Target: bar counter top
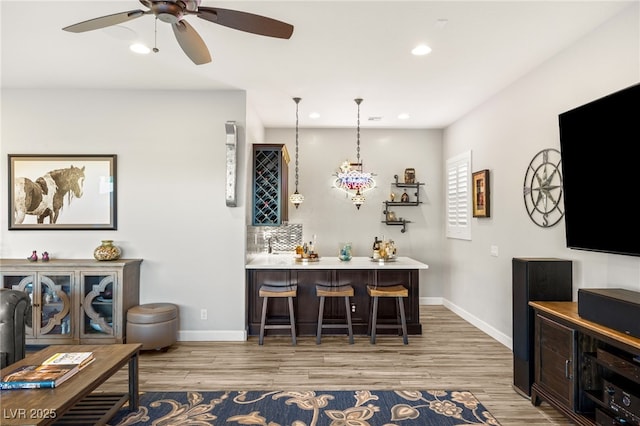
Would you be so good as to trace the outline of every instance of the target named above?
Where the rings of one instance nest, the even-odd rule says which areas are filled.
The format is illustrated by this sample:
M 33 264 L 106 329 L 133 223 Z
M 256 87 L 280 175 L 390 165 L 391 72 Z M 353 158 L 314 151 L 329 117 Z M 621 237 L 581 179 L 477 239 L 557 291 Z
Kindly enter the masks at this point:
M 297 261 L 293 254 L 268 254 L 259 254 L 246 264 L 246 269 L 315 269 L 348 270 L 361 269 L 365 270 L 380 269 L 428 269 L 429 265 L 407 257 L 398 257 L 393 261 L 380 261 L 367 257 L 354 257 L 349 261 L 342 261 L 336 256 L 320 257 L 318 261 Z

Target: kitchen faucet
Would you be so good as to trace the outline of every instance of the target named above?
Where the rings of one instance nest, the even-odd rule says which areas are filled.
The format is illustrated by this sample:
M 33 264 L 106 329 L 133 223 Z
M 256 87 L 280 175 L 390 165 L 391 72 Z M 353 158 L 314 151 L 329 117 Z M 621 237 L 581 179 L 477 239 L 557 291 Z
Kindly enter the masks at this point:
M 271 254 L 273 250 L 272 247 L 272 240 L 274 239 L 279 242 L 279 239 L 276 237 L 278 236 L 270 236 L 267 238 L 268 246 L 268 253 Z

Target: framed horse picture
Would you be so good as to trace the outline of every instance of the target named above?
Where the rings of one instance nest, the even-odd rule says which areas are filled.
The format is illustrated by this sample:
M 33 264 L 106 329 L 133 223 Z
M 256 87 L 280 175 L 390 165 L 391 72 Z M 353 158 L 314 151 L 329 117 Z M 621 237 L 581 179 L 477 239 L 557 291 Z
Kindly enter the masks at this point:
M 9 154 L 9 192 L 9 230 L 117 230 L 116 155 L 47 155 Z

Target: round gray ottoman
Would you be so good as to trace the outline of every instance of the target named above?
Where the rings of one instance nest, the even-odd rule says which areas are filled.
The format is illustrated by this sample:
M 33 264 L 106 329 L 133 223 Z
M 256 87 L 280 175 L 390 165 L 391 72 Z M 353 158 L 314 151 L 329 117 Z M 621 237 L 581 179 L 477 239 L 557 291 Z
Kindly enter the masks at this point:
M 152 303 L 135 306 L 129 309 L 127 313 L 126 339 L 127 343 L 142 343 L 142 350 L 157 349 L 155 350 L 167 348 L 176 342 L 178 329 L 178 309 L 177 305 L 169 303 Z

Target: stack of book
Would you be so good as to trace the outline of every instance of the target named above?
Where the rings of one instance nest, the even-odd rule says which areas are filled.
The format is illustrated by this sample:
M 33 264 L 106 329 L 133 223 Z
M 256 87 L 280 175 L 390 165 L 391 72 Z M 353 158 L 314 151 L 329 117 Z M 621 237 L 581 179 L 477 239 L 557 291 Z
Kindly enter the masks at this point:
M 94 357 L 92 352 L 67 352 L 63 353 L 57 353 L 52 356 L 39 365 L 27 365 L 19 367 L 3 377 L 0 382 L 0 390 L 21 389 L 48 388 L 55 388 L 83 369 L 93 361 Z

